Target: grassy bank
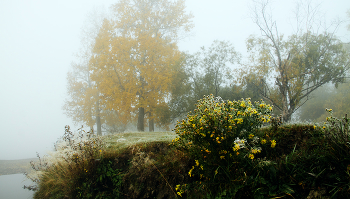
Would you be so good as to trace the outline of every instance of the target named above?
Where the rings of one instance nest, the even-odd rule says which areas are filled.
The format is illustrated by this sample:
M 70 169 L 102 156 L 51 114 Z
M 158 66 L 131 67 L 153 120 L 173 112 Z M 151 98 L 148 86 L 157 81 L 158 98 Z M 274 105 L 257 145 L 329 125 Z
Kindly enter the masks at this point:
M 151 133 L 146 132 L 142 133 L 126 133 L 102 137 L 107 146 L 89 159 L 76 160 L 70 159 L 58 161 L 45 169 L 40 178 L 38 189 L 35 194 L 35 198 L 174 198 L 181 198 L 177 193 L 177 185 L 191 184 L 199 180 L 198 176 L 192 177 L 188 175 L 189 170 L 195 165 L 195 161 L 183 152 L 170 145 L 171 141 L 176 135 L 170 132 L 159 132 Z M 267 156 L 274 161 L 273 167 L 258 175 L 248 169 L 244 170 L 246 174 L 250 174 L 256 178 L 260 175 L 265 177 L 264 181 L 259 181 L 263 190 L 267 186 L 284 186 L 284 193 L 282 188 L 275 187 L 276 192 L 267 192 L 263 198 L 275 198 L 279 197 L 290 198 L 311 198 L 336 196 L 340 198 L 346 196 L 349 192 L 349 177 L 348 173 L 350 164 L 348 147 L 335 149 L 326 139 L 322 127 L 315 128 L 311 125 L 288 125 L 284 126 L 263 128 L 259 133 L 270 136 L 279 141 L 274 150 L 266 153 L 274 152 Z M 184 190 L 182 197 L 187 198 L 206 198 L 207 196 L 198 185 L 191 190 Z M 238 198 L 254 198 L 251 189 L 243 184 L 236 194 Z M 225 198 L 225 194 L 221 194 L 220 198 Z M 348 151 L 336 151 L 345 149 Z M 270 181 L 267 176 L 271 177 Z

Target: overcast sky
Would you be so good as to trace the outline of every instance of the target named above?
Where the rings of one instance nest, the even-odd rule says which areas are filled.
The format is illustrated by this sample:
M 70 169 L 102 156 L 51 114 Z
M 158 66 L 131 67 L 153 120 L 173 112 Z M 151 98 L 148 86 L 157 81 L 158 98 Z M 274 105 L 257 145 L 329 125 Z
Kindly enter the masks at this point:
M 70 125 L 75 129 L 72 121 L 63 114 L 62 108 L 66 94 L 66 75 L 70 68 L 70 64 L 74 59 L 73 54 L 77 52 L 80 46 L 80 39 L 81 29 L 88 15 L 94 8 L 103 6 L 107 9 L 116 0 L 62 0 L 58 1 L 44 0 L 0 0 L 0 159 L 18 159 L 35 157 L 37 151 L 42 155 L 47 151 L 52 149 L 54 143 L 64 132 L 64 125 Z M 238 51 L 245 52 L 245 39 L 251 34 L 259 35 L 260 33 L 249 17 L 249 9 L 248 5 L 252 1 L 224 0 L 187 0 L 187 10 L 193 13 L 195 27 L 191 36 L 180 43 L 180 49 L 184 51 L 195 52 L 202 46 L 209 46 L 215 39 L 231 41 Z M 275 0 L 272 5 L 273 14 L 281 30 L 289 34 L 291 30 L 290 22 L 292 18 L 293 0 Z M 325 0 L 314 2 L 321 3 L 320 10 L 325 13 L 325 18 L 329 20 L 337 18 L 346 20 L 346 11 L 350 9 L 350 0 Z M 349 31 L 346 31 L 345 23 L 339 28 L 338 35 L 345 43 L 350 41 Z

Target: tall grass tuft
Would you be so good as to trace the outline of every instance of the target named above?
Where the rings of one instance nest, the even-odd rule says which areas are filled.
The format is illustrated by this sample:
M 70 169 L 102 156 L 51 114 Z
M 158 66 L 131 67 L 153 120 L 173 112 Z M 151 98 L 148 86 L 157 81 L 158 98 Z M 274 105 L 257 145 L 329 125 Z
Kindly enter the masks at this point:
M 75 192 L 80 183 L 78 177 L 82 171 L 87 172 L 94 165 L 90 163 L 101 157 L 100 156 L 103 149 L 104 143 L 100 137 L 94 136 L 93 132 L 87 132 L 81 128 L 75 134 L 71 131 L 69 126 L 65 126 L 65 132 L 62 138 L 57 141 L 55 145 L 55 150 L 48 155 L 42 158 L 38 155 L 40 161 L 31 163 L 34 172 L 27 174 L 28 178 L 37 183 L 37 186 L 31 186 L 29 189 L 35 190 L 34 198 L 70 198 Z

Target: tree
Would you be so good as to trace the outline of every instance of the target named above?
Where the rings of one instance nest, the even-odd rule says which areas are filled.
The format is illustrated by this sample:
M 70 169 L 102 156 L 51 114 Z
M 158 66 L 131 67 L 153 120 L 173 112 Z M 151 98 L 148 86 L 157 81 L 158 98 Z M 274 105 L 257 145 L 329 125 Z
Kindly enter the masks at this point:
M 325 121 L 329 114 L 325 109 L 327 108 L 333 110 L 333 116 L 340 118 L 344 117 L 344 115 L 350 113 L 350 108 L 348 105 L 350 102 L 350 92 L 349 94 L 350 87 L 350 83 L 348 77 L 344 83 L 340 84 L 337 88 L 330 84 L 326 84 L 321 87 L 314 92 L 313 92 L 311 96 L 312 100 L 304 105 L 299 112 L 299 119 L 303 121 L 311 121 L 318 122 Z M 350 44 L 344 44 L 344 49 L 348 52 L 350 52 Z M 347 73 L 347 77 L 350 75 Z
M 115 15 L 113 20 L 105 20 L 103 25 L 96 39 L 94 49 L 94 54 L 90 62 L 90 68 L 93 80 L 99 83 L 97 86 L 101 94 L 102 100 L 107 109 L 111 110 L 115 110 L 123 116 L 124 121 L 132 120 L 137 114 L 138 122 L 137 127 L 139 131 L 144 131 L 144 126 L 145 116 L 149 123 L 150 132 L 154 130 L 154 122 L 161 114 L 159 110 L 168 108 L 167 101 L 171 96 L 171 89 L 173 80 L 173 76 L 181 65 L 179 65 L 182 55 L 178 49 L 176 43 L 179 38 L 180 31 L 188 32 L 192 26 L 191 19 L 192 15 L 186 14 L 184 10 L 185 6 L 184 1 L 140 0 L 122 0 L 113 6 Z
M 79 52 L 76 56 L 78 61 L 71 64 L 73 70 L 67 73 L 67 92 L 69 97 L 67 98 L 63 107 L 62 107 L 68 117 L 72 118 L 75 123 L 84 123 L 92 129 L 95 123 L 97 127 L 97 134 L 102 136 L 101 127 L 101 108 L 99 96 L 99 92 L 95 86 L 95 82 L 91 79 L 91 75 L 89 71 L 89 61 L 92 53 L 91 48 L 95 38 L 98 32 L 99 27 L 101 26 L 101 22 L 104 17 L 105 16 L 99 13 L 102 11 L 94 10 L 91 14 L 86 22 L 86 25 L 82 28 L 81 48 Z
M 226 80 L 230 78 L 230 70 L 231 70 L 227 64 L 234 64 L 239 58 L 238 54 L 230 43 L 226 41 L 221 41 L 215 40 L 211 46 L 207 50 L 204 46 L 201 49 L 202 60 L 200 60 L 201 67 L 205 72 L 203 79 L 205 83 L 205 87 L 208 93 L 209 94 L 213 94 L 216 96 L 218 96 L 222 84 L 226 83 Z
M 76 64 L 72 64 L 73 71 L 67 74 L 67 79 L 68 83 L 67 88 L 68 94 L 70 98 L 66 100 L 63 109 L 68 117 L 72 118 L 75 123 L 82 122 L 86 124 L 92 129 L 95 123 L 100 120 L 99 115 L 99 111 L 100 109 L 98 105 L 98 91 L 92 86 L 92 82 L 89 76 L 88 72 L 86 73 L 84 66 Z
M 209 48 L 201 47 L 200 51 L 197 52 L 191 55 L 187 55 L 186 62 L 187 68 L 186 72 L 190 74 L 191 90 L 193 100 L 193 104 L 204 96 L 212 94 L 218 96 L 222 94 L 220 91 L 223 87 L 227 86 L 228 80 L 232 78 L 230 72 L 231 70 L 229 66 L 233 64 L 238 61 L 240 57 L 238 53 L 234 49 L 233 45 L 226 41 L 221 41 L 215 40 Z
M 247 39 L 247 47 L 249 54 L 249 64 L 243 65 L 246 67 L 240 73 L 242 83 L 252 82 L 259 91 L 260 95 L 274 105 L 274 107 L 280 110 L 284 121 L 290 121 L 292 114 L 309 99 L 309 95 L 318 88 L 326 83 L 330 82 L 336 85 L 344 81 L 345 74 L 349 67 L 349 54 L 343 49 L 341 41 L 337 39 L 334 33 L 326 32 L 320 33 L 312 32 L 312 24 L 310 20 L 315 14 L 315 9 L 306 16 L 306 32 L 299 28 L 296 33 L 290 36 L 286 39 L 279 33 L 276 22 L 269 18 L 266 12 L 267 3 L 261 3 L 259 9 L 255 10 L 254 22 L 256 23 L 262 33 L 262 37 L 258 38 L 252 36 Z M 298 27 L 301 27 L 299 23 Z

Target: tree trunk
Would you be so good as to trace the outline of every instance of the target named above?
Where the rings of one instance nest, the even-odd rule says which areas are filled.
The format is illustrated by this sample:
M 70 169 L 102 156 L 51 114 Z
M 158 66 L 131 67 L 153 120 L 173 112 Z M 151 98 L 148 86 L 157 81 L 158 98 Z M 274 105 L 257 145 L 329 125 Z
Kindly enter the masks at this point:
M 288 112 L 287 114 L 286 112 L 286 114 L 282 116 L 283 120 L 283 122 L 289 122 L 291 120 L 291 116 L 292 114 Z
M 98 116 L 100 115 L 96 116 L 96 120 L 97 130 L 97 135 L 102 136 L 101 123 L 100 116 Z
M 97 99 L 96 106 L 96 119 L 97 131 L 97 135 L 102 136 L 101 126 L 100 111 L 99 106 L 99 102 Z
M 138 120 L 137 129 L 138 131 L 142 131 L 143 133 L 144 129 L 144 109 L 143 107 L 139 107 L 139 111 Z
M 152 118 L 152 114 L 153 113 L 149 112 L 149 119 L 150 117 L 149 122 L 149 132 L 154 132 L 154 119 Z

